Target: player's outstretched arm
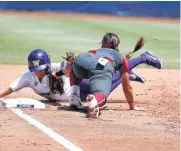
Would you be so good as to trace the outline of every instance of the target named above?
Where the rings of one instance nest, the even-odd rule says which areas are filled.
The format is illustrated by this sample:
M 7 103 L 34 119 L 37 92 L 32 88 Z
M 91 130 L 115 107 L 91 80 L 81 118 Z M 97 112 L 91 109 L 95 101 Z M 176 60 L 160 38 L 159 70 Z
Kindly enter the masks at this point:
M 8 95 L 12 93 L 13 92 L 11 88 L 9 86 L 7 87 L 3 88 L 5 89 L 0 90 L 0 98 Z
M 66 65 L 65 68 L 61 69 L 53 75 L 56 79 L 59 79 L 60 76 L 65 75 L 69 75 L 70 72 L 72 68 L 72 64 L 74 63 L 75 56 L 73 52 L 66 52 L 66 56 L 62 56 L 62 58 L 66 61 Z
M 135 107 L 134 102 L 133 92 L 132 87 L 130 83 L 130 81 L 128 73 L 128 64 L 126 59 L 124 57 L 123 61 L 123 65 L 121 69 L 120 70 L 122 84 L 123 90 L 124 93 L 127 101 L 129 105 L 130 110 L 135 110 L 144 111 L 145 109 L 139 107 Z
M 127 72 L 122 72 L 121 74 L 121 78 L 123 90 L 124 93 L 127 101 L 129 105 L 130 110 L 134 110 L 133 93 L 132 87 L 130 83 L 129 76 Z

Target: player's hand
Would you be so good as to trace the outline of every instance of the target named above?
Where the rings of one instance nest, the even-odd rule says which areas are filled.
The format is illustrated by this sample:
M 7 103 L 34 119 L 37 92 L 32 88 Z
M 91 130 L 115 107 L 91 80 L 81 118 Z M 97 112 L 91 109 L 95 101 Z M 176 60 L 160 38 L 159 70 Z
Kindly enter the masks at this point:
M 74 63 L 75 56 L 73 52 L 66 52 L 66 56 L 62 56 L 63 59 L 67 61 L 67 63 L 71 65 L 72 64 Z
M 129 59 L 133 56 L 133 53 L 131 52 L 127 52 L 125 55 L 126 58 Z

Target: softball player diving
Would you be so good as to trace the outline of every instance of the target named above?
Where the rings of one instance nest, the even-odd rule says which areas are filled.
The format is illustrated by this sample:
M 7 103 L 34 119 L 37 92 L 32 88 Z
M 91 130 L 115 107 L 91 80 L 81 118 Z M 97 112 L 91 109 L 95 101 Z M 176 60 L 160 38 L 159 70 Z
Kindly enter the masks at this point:
M 62 101 L 69 101 L 70 105 L 78 108 L 82 108 L 81 100 L 85 100 L 88 95 L 91 91 L 89 83 L 89 79 L 83 79 L 80 83 L 80 87 L 70 87 L 70 80 L 68 76 L 64 75 L 70 71 L 71 67 L 68 63 L 64 62 L 58 63 L 51 63 L 49 56 L 44 50 L 40 49 L 35 50 L 31 51 L 28 57 L 28 68 L 29 70 L 22 74 L 19 78 L 14 81 L 8 86 L 1 90 L 0 91 L 0 98 L 5 96 L 9 94 L 20 90 L 26 87 L 29 87 L 34 90 L 35 93 L 49 100 Z M 138 65 L 143 63 L 148 64 L 156 68 L 161 69 L 161 61 L 156 57 L 149 52 L 146 52 L 141 55 L 132 59 L 128 59 L 129 69 L 129 74 L 130 80 L 144 83 L 145 82 L 144 78 L 140 76 L 136 73 L 131 70 Z M 112 80 L 112 84 L 110 89 L 109 94 L 121 83 L 120 73 L 118 71 L 113 74 Z M 106 42 L 105 36 L 107 35 L 111 38 L 109 40 L 111 45 L 111 39 L 113 43 L 114 36 L 116 35 L 108 33 L 103 37 L 102 43 L 102 47 L 107 47 Z M 59 78 L 55 78 L 56 73 L 60 73 L 61 70 L 61 75 L 58 74 Z M 74 95 L 76 91 L 77 95 Z M 118 46 L 119 43 L 115 44 Z

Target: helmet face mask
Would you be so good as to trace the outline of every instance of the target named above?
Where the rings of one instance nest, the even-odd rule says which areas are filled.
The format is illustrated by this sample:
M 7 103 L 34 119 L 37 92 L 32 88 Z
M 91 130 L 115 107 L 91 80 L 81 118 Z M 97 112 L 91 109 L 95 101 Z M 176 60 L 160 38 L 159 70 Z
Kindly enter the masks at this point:
M 48 74 L 50 71 L 51 62 L 49 57 L 47 53 L 44 50 L 40 49 L 36 49 L 32 51 L 31 52 L 28 57 L 28 68 L 31 72 L 43 70 L 46 70 L 46 74 Z

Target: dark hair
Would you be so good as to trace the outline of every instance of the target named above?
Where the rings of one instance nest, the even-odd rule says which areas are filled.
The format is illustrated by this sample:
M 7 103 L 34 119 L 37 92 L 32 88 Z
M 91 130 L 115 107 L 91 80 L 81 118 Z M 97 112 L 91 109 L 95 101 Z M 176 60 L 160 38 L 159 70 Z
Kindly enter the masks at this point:
M 116 50 L 119 51 L 118 46 L 120 42 L 120 40 L 118 36 L 116 34 L 112 33 L 106 33 L 103 38 L 102 41 L 102 45 L 105 45 L 103 46 L 108 47 Z

